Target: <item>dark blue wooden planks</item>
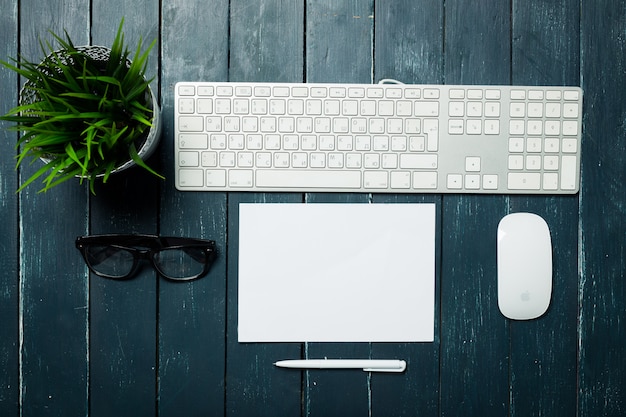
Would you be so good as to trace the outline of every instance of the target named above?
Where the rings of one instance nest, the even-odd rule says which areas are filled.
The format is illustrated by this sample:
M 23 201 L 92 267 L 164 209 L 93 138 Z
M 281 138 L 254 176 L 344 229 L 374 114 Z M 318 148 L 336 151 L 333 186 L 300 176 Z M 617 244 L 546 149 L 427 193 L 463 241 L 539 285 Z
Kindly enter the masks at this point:
M 443 76 L 443 4 L 435 1 L 417 2 L 408 0 L 401 2 L 376 2 L 375 18 L 374 69 L 375 80 L 390 78 L 407 83 L 427 83 L 440 84 Z M 407 203 L 432 202 L 437 204 L 436 251 L 435 339 L 434 343 L 409 343 L 405 344 L 379 343 L 372 345 L 372 356 L 376 358 L 398 357 L 407 360 L 407 369 L 404 375 L 384 374 L 372 374 L 372 390 L 371 409 L 372 415 L 417 416 L 437 416 L 439 412 L 440 302 L 439 292 L 440 286 L 439 274 L 441 267 L 441 196 L 401 195 L 390 195 L 374 194 L 373 203 Z
M 318 1 L 307 0 L 306 5 L 306 82 L 363 83 L 372 83 L 373 33 L 374 23 L 373 0 L 353 0 L 342 2 L 328 0 Z
M 226 359 L 227 367 L 226 415 L 232 416 L 247 415 L 263 416 L 286 415 L 301 415 L 301 372 L 276 368 L 273 363 L 282 359 L 297 359 L 301 356 L 302 346 L 298 343 L 238 343 L 237 338 L 238 308 L 238 287 L 239 207 L 240 203 L 301 203 L 301 195 L 294 193 L 290 194 L 230 193 L 228 203 L 228 231 L 230 237 L 228 251 L 228 290 L 227 294 L 228 314 L 227 340 L 228 346 Z
M 48 192 L 37 194 L 39 183 L 32 184 L 19 195 L 20 253 L 21 353 L 21 412 L 23 416 L 47 416 L 86 415 L 88 410 L 88 284 L 86 270 L 74 246 L 75 237 L 87 229 L 87 189 L 76 181 L 69 181 Z M 63 2 L 51 1 L 43 5 L 24 0 L 20 5 L 22 10 L 31 10 L 27 15 L 21 14 L 20 29 L 21 52 L 32 61 L 43 58 L 39 46 L 39 38 L 53 41 L 46 30 L 51 29 L 59 33 L 66 28 L 76 43 L 88 41 L 89 9 L 83 2 L 75 1 Z M 41 163 L 37 161 L 31 166 L 27 165 L 20 169 L 20 177 L 23 182 Z
M 524 322 L 512 321 L 510 325 L 511 353 L 510 359 L 511 389 L 511 414 L 516 415 L 534 415 L 571 416 L 576 414 L 576 366 L 577 326 L 578 202 L 578 196 L 533 197 L 515 196 L 510 198 L 511 212 L 525 211 L 540 214 L 550 226 L 553 248 L 553 294 L 549 311 L 541 319 Z M 541 1 L 514 2 L 513 16 L 512 69 L 512 83 L 519 85 L 579 85 L 579 10 L 577 1 L 567 1 L 553 4 Z
M 92 275 L 90 294 L 91 317 L 90 324 L 90 416 L 154 415 L 156 405 L 155 396 L 157 372 L 156 334 L 157 322 L 157 275 L 150 267 L 146 267 L 133 279 L 121 281 L 110 280 Z M 158 179 L 137 166 L 114 177 L 96 189 L 96 195 L 90 197 L 90 234 L 121 233 L 157 233 L 158 200 L 157 191 Z M 158 5 L 150 1 L 141 1 L 111 7 L 111 3 L 94 2 L 91 37 L 94 44 L 111 45 L 120 21 L 124 16 L 125 22 L 123 29 L 126 43 L 131 51 L 135 50 L 141 37 L 145 47 L 157 36 Z M 152 51 L 147 74 L 150 77 L 158 73 L 158 51 L 156 46 Z M 154 81 L 153 88 L 158 88 L 158 81 Z
M 626 103 L 624 99 L 626 88 L 626 50 L 624 40 L 626 28 L 626 3 L 620 0 L 584 1 L 581 10 L 582 86 L 585 92 L 584 104 L 580 227 L 582 231 L 579 255 L 580 280 L 579 287 L 580 312 L 579 317 L 579 415 L 594 415 L 617 416 L 626 414 L 626 369 L 624 358 L 626 354 L 626 285 L 624 279 L 626 252 L 625 240 L 626 232 L 625 216 L 626 198 L 624 187 L 626 180 L 626 132 L 625 125 Z
M 349 2 L 319 1 L 307 1 L 306 18 L 306 82 L 335 82 L 372 83 L 373 3 L 369 0 L 354 0 Z M 304 414 L 308 416 L 331 416 L 368 415 L 370 411 L 371 378 L 369 374 L 358 370 L 309 370 L 304 372 L 305 383 L 304 390 Z M 310 359 L 369 358 L 371 354 L 371 343 L 307 343 L 305 347 L 305 357 Z M 316 193 L 306 195 L 305 199 L 306 203 L 368 203 L 370 198 L 369 194 L 332 194 Z
M 443 195 L 441 274 L 441 415 L 505 415 L 508 411 L 509 394 L 508 377 L 509 335 L 507 323 L 497 308 L 496 273 L 496 229 L 500 218 L 507 213 L 507 198 L 502 196 Z M 470 3 L 462 0 L 446 1 L 445 14 L 445 83 L 450 84 L 508 84 L 510 73 L 510 4 L 495 0 Z
M 255 2 L 248 2 L 244 0 L 233 0 L 230 5 L 230 37 L 229 50 L 230 56 L 229 81 L 288 82 L 299 82 L 303 81 L 304 13 L 303 3 L 298 2 L 287 2 L 276 0 L 259 0 Z
M 17 173 L 13 168 L 15 162 L 17 134 L 5 130 L 10 124 L 0 121 L 0 216 L 3 220 L 0 224 L 0 282 L 0 342 L 0 415 L 17 416 L 19 411 L 20 384 L 19 379 L 19 283 L 18 266 L 19 262 L 18 209 L 18 196 L 14 193 L 17 188 Z M 0 39 L 4 40 L 0 45 L 0 59 L 17 56 L 18 38 L 18 22 L 17 3 L 5 0 L 0 0 L 0 8 L 3 12 L 0 16 Z M 5 98 L 0 102 L 0 114 L 5 114 L 17 104 L 18 75 L 0 67 L 0 90 Z
M 159 367 L 158 410 L 160 416 L 223 415 L 226 380 L 226 272 L 228 255 L 226 193 L 181 193 L 174 189 L 174 84 L 179 81 L 212 80 L 226 80 L 228 65 L 228 1 L 219 0 L 210 2 L 168 2 L 162 4 L 161 100 L 163 112 L 163 139 L 160 149 L 161 164 L 166 180 L 161 183 L 159 230 L 162 235 L 186 236 L 216 240 L 218 257 L 208 275 L 196 281 L 181 283 L 161 280 L 159 287 Z
M 38 36 L 49 38 L 45 30 L 67 28 L 78 42 L 109 43 L 120 17 L 125 15 L 128 40 L 160 38 L 161 44 L 152 53 L 150 67 L 163 108 L 163 142 L 152 161 L 168 176 L 163 183 L 140 170 L 114 180 L 92 197 L 74 181 L 40 196 L 36 183 L 20 195 L 13 194 L 19 174 L 13 171 L 15 134 L 0 131 L 0 272 L 0 415 L 313 415 L 555 415 L 624 415 L 626 379 L 625 352 L 624 215 L 625 150 L 624 110 L 626 8 L 621 0 L 466 2 L 459 0 L 302 2 L 228 0 L 119 3 L 72 1 L 40 3 L 0 1 L 0 60 L 20 50 L 33 59 L 39 59 Z M 314 194 L 180 193 L 173 188 L 173 85 L 180 80 L 371 82 L 383 78 L 415 83 L 581 84 L 585 91 L 582 188 L 579 195 L 562 197 L 355 195 Z M 436 341 L 428 344 L 238 344 L 237 335 L 238 206 L 240 202 L 305 202 L 399 203 L 433 201 L 438 205 L 437 302 Z M 75 236 L 88 233 L 141 231 L 217 239 L 220 256 L 208 276 L 192 283 L 168 283 L 148 269 L 131 281 L 116 282 L 90 277 L 73 243 Z M 544 216 L 551 228 L 554 247 L 554 293 L 550 310 L 540 320 L 510 323 L 496 309 L 495 228 L 503 214 L 530 210 Z M 272 362 L 281 358 L 316 357 L 402 357 L 410 363 L 403 375 L 366 374 L 359 371 L 292 371 L 273 368 Z M 15 76 L 0 68 L 3 110 L 13 106 L 19 83 Z M 19 172 L 22 181 L 38 163 Z
M 156 364 L 157 274 L 148 266 L 130 280 L 109 280 L 92 274 L 90 283 L 90 416 L 153 414 L 155 408 Z M 149 173 L 140 173 L 134 167 L 132 172 L 122 173 L 123 177 L 115 178 L 105 185 L 97 188 L 97 196 L 91 198 L 90 213 L 91 221 L 90 234 L 127 233 L 154 233 L 156 229 L 156 187 Z
M 239 204 L 243 202 L 257 203 L 272 202 L 298 203 L 302 201 L 302 194 L 258 193 L 249 194 L 229 193 L 228 198 L 228 255 L 227 313 L 226 396 L 225 400 L 226 416 L 250 415 L 263 416 L 288 415 L 299 415 L 301 411 L 301 378 L 299 372 L 290 372 L 273 367 L 273 362 L 282 359 L 299 358 L 301 354 L 301 343 L 273 344 L 237 343 L 237 291 L 239 212 Z M 275 0 L 264 0 L 251 3 L 244 0 L 238 0 L 230 2 L 230 56 L 229 79 L 235 81 L 301 82 L 303 78 L 304 16 L 304 5 L 300 2 L 286 2 Z
M 424 84 L 442 84 L 443 78 L 444 4 L 438 0 L 426 0 L 420 1 L 402 0 L 391 2 L 376 2 L 375 6 L 374 77 L 374 82 L 384 79 L 395 79 L 403 83 Z

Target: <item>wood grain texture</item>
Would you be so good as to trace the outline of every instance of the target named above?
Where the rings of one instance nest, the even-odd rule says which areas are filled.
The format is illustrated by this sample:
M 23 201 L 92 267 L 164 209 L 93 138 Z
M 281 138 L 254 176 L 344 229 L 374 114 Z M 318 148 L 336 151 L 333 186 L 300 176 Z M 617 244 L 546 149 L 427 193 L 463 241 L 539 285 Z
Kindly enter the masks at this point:
M 436 0 L 426 0 L 420 1 L 406 0 L 392 2 L 378 1 L 375 4 L 374 78 L 374 82 L 390 78 L 404 83 L 425 84 L 441 84 L 443 79 L 444 21 L 444 9 L 443 2 Z
M 505 415 L 508 411 L 509 396 L 508 379 L 509 335 L 508 326 L 497 305 L 496 258 L 496 232 L 498 221 L 507 213 L 507 197 L 501 196 L 444 195 L 442 221 L 441 312 L 441 415 Z M 460 0 L 446 1 L 445 16 L 445 80 L 447 84 L 508 84 L 510 73 L 510 22 L 508 4 L 497 0 L 472 3 Z
M 577 288 L 577 263 L 572 261 L 577 258 L 578 238 L 578 196 L 557 196 L 546 198 L 511 196 L 510 201 L 511 212 L 530 212 L 538 214 L 544 218 L 550 227 L 553 249 L 553 294 L 549 311 L 541 319 L 525 322 L 512 321 L 510 325 L 511 352 L 510 357 L 511 415 L 534 415 L 571 416 L 576 414 L 577 324 L 578 303 Z M 579 85 L 580 50 L 579 45 L 579 11 L 577 0 L 556 4 L 540 1 L 514 3 L 512 22 L 512 83 L 519 85 Z
M 157 375 L 157 274 L 149 267 L 145 267 L 134 279 L 122 281 L 108 280 L 92 275 L 90 297 L 91 312 L 90 343 L 90 416 L 109 416 L 154 415 L 156 406 L 155 395 Z M 90 234 L 127 233 L 157 233 L 158 179 L 140 168 L 134 167 L 113 177 L 105 184 L 100 184 L 90 202 Z M 123 30 L 126 44 L 133 53 L 141 37 L 145 48 L 158 34 L 158 4 L 147 0 L 114 5 L 110 3 L 96 1 L 92 3 L 94 19 L 92 23 L 91 36 L 93 44 L 111 45 L 121 19 L 125 19 Z M 147 75 L 158 73 L 158 47 L 152 50 Z
M 258 193 L 247 194 L 229 193 L 228 198 L 228 229 L 227 344 L 226 416 L 253 415 L 259 416 L 300 415 L 302 407 L 301 378 L 299 372 L 291 372 L 275 368 L 272 364 L 281 359 L 299 358 L 302 350 L 301 344 L 296 343 L 260 344 L 242 344 L 237 342 L 237 316 L 239 204 L 243 202 L 257 203 L 282 202 L 295 203 L 302 202 L 302 194 Z M 230 56 L 229 79 L 235 81 L 301 82 L 303 78 L 304 34 L 304 3 L 279 0 L 264 0 L 251 3 L 245 0 L 237 0 L 230 3 Z
M 174 86 L 176 82 L 188 80 L 226 80 L 228 76 L 228 1 L 217 0 L 209 2 L 166 2 L 162 4 L 161 83 L 162 87 L 163 137 L 160 147 L 161 166 L 166 179 L 161 184 L 159 230 L 162 235 L 185 236 L 216 240 L 218 257 L 207 276 L 195 281 L 183 283 L 161 280 L 159 287 L 159 367 L 158 410 L 160 416 L 224 415 L 224 406 L 226 378 L 226 274 L 228 250 L 227 239 L 227 201 L 225 193 L 181 193 L 174 189 Z
M 35 184 L 16 196 L 16 185 L 38 167 L 38 162 L 14 172 L 15 134 L 0 131 L 0 337 L 0 416 L 186 415 L 427 416 L 485 415 L 620 416 L 626 414 L 626 328 L 625 237 L 626 107 L 622 96 L 626 86 L 626 6 L 622 0 L 502 1 L 429 0 L 388 2 L 368 0 L 233 0 L 138 2 L 0 0 L 0 60 L 21 51 L 29 59 L 40 60 L 39 37 L 50 39 L 46 31 L 67 29 L 76 43 L 109 43 L 123 14 L 129 42 L 159 36 L 160 45 L 152 52 L 149 71 L 161 99 L 164 126 L 161 146 L 151 161 L 168 177 L 163 182 L 138 169 L 114 179 L 93 197 L 74 180 L 42 195 Z M 584 92 L 581 193 L 571 196 L 416 195 L 176 192 L 173 183 L 174 83 L 185 80 L 240 81 L 375 82 L 382 78 L 394 78 L 407 83 L 582 85 Z M 237 343 L 238 212 L 241 202 L 400 204 L 431 201 L 437 205 L 436 304 L 435 342 L 414 344 Z M 147 267 L 133 280 L 118 283 L 90 276 L 73 242 L 80 234 L 134 231 L 216 239 L 220 255 L 208 276 L 190 283 L 165 282 Z M 517 211 L 537 212 L 549 222 L 554 246 L 554 292 L 549 312 L 537 321 L 511 322 L 501 315 L 497 306 L 495 229 L 502 216 Z M 399 357 L 409 361 L 406 373 L 399 375 L 369 374 L 358 371 L 294 371 L 272 367 L 275 360 L 309 357 Z M 16 75 L 0 68 L 1 109 L 12 107 L 19 85 Z
M 303 81 L 303 62 L 304 32 L 303 28 L 304 10 L 302 2 L 279 0 L 261 0 L 254 2 L 243 0 L 233 0 L 230 4 L 230 58 L 229 81 L 245 81 L 299 82 Z
M 624 39 L 626 28 L 626 3 L 616 0 L 592 1 L 584 0 L 582 4 L 581 43 L 583 48 L 582 77 L 585 94 L 584 104 L 580 227 L 582 231 L 579 253 L 581 276 L 579 286 L 580 297 L 579 330 L 580 343 L 579 360 L 579 415 L 594 415 L 617 416 L 626 414 L 626 367 L 623 360 L 626 355 L 626 285 L 624 278 L 626 267 L 626 194 L 623 189 L 626 178 L 626 124 L 626 103 L 623 98 L 626 87 L 626 51 Z
M 306 82 L 321 82 L 372 83 L 374 14 L 372 0 L 360 0 L 338 1 L 329 0 L 315 1 L 308 0 L 306 12 Z
M 441 227 L 441 196 L 405 195 L 393 195 L 373 194 L 373 203 L 395 204 L 428 202 L 437 204 L 436 247 L 435 328 L 435 341 L 431 343 L 413 343 L 401 344 L 377 343 L 372 345 L 372 358 L 387 358 L 398 357 L 407 360 L 407 369 L 404 375 L 372 374 L 371 415 L 376 416 L 439 416 L 439 401 L 440 315 Z M 376 2 L 375 17 L 374 67 L 375 81 L 389 77 L 406 83 L 441 83 L 443 76 L 443 31 L 444 11 L 442 2 L 432 1 L 416 2 L 408 0 L 399 2 Z
M 372 83 L 373 49 L 373 2 L 369 0 L 354 0 L 343 2 L 325 0 L 323 1 L 307 1 L 306 26 L 306 82 L 357 82 Z M 356 370 L 309 370 L 304 372 L 304 416 L 330 416 L 369 415 L 371 408 L 372 387 L 370 374 Z M 305 357 L 313 359 L 326 358 L 371 358 L 371 343 L 306 343 L 305 348 Z M 368 203 L 370 198 L 369 194 L 332 194 L 317 193 L 305 195 L 305 203 Z
M 79 185 L 77 181 L 69 181 L 46 193 L 36 193 L 40 184 L 33 184 L 20 193 L 19 212 L 21 257 L 20 261 L 21 347 L 21 412 L 23 416 L 62 416 L 76 414 L 86 415 L 88 403 L 88 284 L 85 266 L 74 246 L 74 239 L 86 231 L 88 218 L 87 207 L 87 188 Z M 49 1 L 44 6 L 27 0 L 20 3 L 22 10 L 33 10 L 32 15 L 21 16 L 20 29 L 21 52 L 32 60 L 43 59 L 38 43 L 40 38 L 52 40 L 46 31 L 50 29 L 61 33 L 65 27 L 77 44 L 88 42 L 89 10 L 81 1 Z M 41 163 L 37 161 L 31 166 L 27 165 L 20 169 L 20 178 L 23 182 Z
M 252 415 L 269 417 L 281 414 L 298 416 L 301 412 L 301 372 L 276 368 L 272 363 L 282 359 L 292 359 L 301 357 L 302 346 L 298 343 L 238 343 L 237 338 L 238 307 L 237 303 L 238 291 L 239 205 L 243 203 L 298 203 L 302 201 L 300 194 L 231 193 L 228 200 L 228 231 L 230 237 L 228 251 L 228 290 L 227 295 L 228 313 L 227 342 L 227 371 L 226 416 Z
M 19 279 L 18 271 L 19 257 L 19 240 L 17 223 L 18 215 L 18 196 L 14 193 L 17 188 L 17 173 L 14 169 L 16 152 L 15 147 L 18 137 L 17 133 L 7 131 L 8 123 L 0 121 L 0 193 L 0 216 L 3 220 L 0 224 L 0 282 L 0 342 L 0 415 L 17 416 L 19 412 L 20 385 L 19 376 Z M 0 59 L 5 60 L 9 57 L 16 57 L 18 49 L 18 16 L 17 3 L 6 0 L 0 0 L 0 9 L 4 11 L 0 16 L 0 39 L 4 39 L 0 46 Z M 18 92 L 18 75 L 1 67 L 0 72 L 0 86 L 4 99 L 0 101 L 0 114 L 5 114 L 16 105 Z
M 157 274 L 147 265 L 133 279 L 120 281 L 105 279 L 92 274 L 90 284 L 90 415 L 95 416 L 153 414 L 155 409 L 156 366 Z M 91 198 L 90 213 L 90 234 L 127 233 L 156 233 L 156 186 L 150 174 L 134 171 L 140 169 L 135 167 L 130 171 L 97 188 L 97 195 Z

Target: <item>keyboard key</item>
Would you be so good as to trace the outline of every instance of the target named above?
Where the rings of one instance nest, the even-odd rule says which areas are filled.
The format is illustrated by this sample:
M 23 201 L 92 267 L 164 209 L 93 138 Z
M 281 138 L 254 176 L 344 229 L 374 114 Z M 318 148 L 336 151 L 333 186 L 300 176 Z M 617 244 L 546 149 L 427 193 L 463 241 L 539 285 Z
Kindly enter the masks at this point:
M 500 125 L 499 120 L 489 119 L 488 119 L 484 121 L 484 133 L 487 135 L 499 135 L 500 133 Z
M 311 91 L 311 97 L 318 98 L 323 98 L 327 97 L 327 88 L 325 87 L 312 87 L 310 91 Z
M 578 122 L 574 121 L 567 120 L 563 122 L 562 127 L 562 131 L 563 135 L 570 136 L 577 136 L 579 131 L 578 128 Z
M 488 190 L 497 190 L 498 188 L 498 176 L 494 174 L 485 174 L 482 179 L 483 185 L 483 189 Z
M 500 115 L 500 103 L 498 102 L 487 102 L 485 105 L 484 109 L 484 113 L 486 117 L 499 117 Z
M 544 173 L 543 176 L 543 189 L 546 190 L 557 190 L 558 188 L 558 174 L 556 173 L 550 172 L 552 173 Z
M 348 97 L 355 98 L 361 98 L 365 97 L 365 89 L 363 88 L 349 88 L 348 91 Z
M 514 117 L 519 118 L 525 117 L 525 103 L 523 102 L 512 102 L 510 105 L 510 111 L 509 113 L 510 117 Z
M 411 189 L 411 172 L 407 171 L 391 171 L 391 177 L 390 184 L 391 188 L 396 190 L 401 189 Z
M 400 169 L 433 169 L 437 168 L 437 155 L 425 154 L 400 154 Z
M 575 156 L 571 156 L 567 155 L 562 157 L 561 162 L 561 188 L 565 190 L 576 190 L 577 164 L 577 160 Z
M 226 186 L 226 170 L 206 170 L 205 176 L 206 180 L 206 186 L 211 187 L 222 187 Z
M 460 174 L 448 174 L 447 179 L 447 188 L 451 190 L 460 190 L 463 186 L 463 176 Z
M 366 171 L 363 175 L 364 183 L 364 187 L 370 189 L 386 189 L 388 186 L 388 173 L 385 171 Z
M 467 92 L 467 98 L 473 100 L 477 99 L 479 100 L 483 98 L 483 91 L 480 89 L 469 89 Z
M 449 92 L 449 98 L 452 99 L 464 99 L 465 97 L 465 90 L 463 89 L 450 89 Z
M 329 90 L 329 96 L 335 98 L 345 98 L 346 96 L 346 89 L 343 87 L 331 87 Z
M 510 95 L 511 99 L 514 100 L 525 100 L 526 96 L 526 92 L 523 90 L 511 90 Z
M 567 153 L 576 153 L 578 148 L 578 144 L 577 139 L 569 138 L 564 138 L 562 142 L 562 152 Z
M 468 117 L 482 117 L 483 113 L 482 104 L 481 102 L 470 102 L 468 103 L 467 104 L 467 112 L 466 112 Z
M 198 152 L 179 152 L 178 162 L 181 167 L 195 167 L 199 166 L 199 156 Z
M 184 187 L 199 187 L 203 186 L 203 170 L 199 169 L 180 169 L 178 177 L 178 184 Z
M 578 103 L 565 103 L 563 106 L 563 117 L 568 118 L 577 118 L 579 114 L 578 110 L 579 108 Z
M 427 150 L 430 152 L 434 152 L 438 151 L 439 143 L 439 121 L 436 119 L 425 119 L 423 122 L 423 131 L 427 136 Z
M 285 170 L 264 170 L 257 170 L 256 185 L 261 188 L 278 188 L 283 189 L 287 188 L 304 189 L 312 188 L 351 189 L 357 189 L 361 187 L 361 175 L 359 171 L 342 170 L 301 170 L 297 169 Z
M 464 124 L 464 120 L 462 119 L 451 119 L 450 121 L 449 119 L 448 129 L 448 133 L 452 135 L 460 135 L 464 133 L 465 133 Z
M 178 126 L 179 131 L 184 132 L 201 132 L 203 129 L 203 118 L 200 116 L 180 116 Z
M 237 86 L 235 89 L 235 95 L 241 97 L 248 97 L 252 96 L 252 88 L 249 86 Z
M 302 86 L 300 87 L 293 87 L 292 90 L 292 95 L 295 97 L 307 97 L 308 95 L 308 89 L 306 86 Z
M 213 104 L 212 99 L 208 98 L 200 98 L 196 100 L 197 108 L 197 112 L 201 114 L 207 114 L 212 113 L 213 109 L 212 102 Z
M 209 132 L 219 132 L 223 130 L 222 127 L 222 117 L 218 116 L 207 116 L 206 119 L 206 125 L 205 130 Z
M 540 173 L 508 173 L 508 188 L 512 190 L 540 190 L 541 175 Z
M 205 167 L 217 167 L 217 152 L 209 151 L 205 151 L 207 152 L 202 152 L 202 166 Z
M 214 87 L 212 86 L 198 86 L 197 88 L 197 92 L 199 96 L 213 96 L 214 94 Z
M 481 168 L 481 158 L 479 157 L 466 157 L 465 162 L 465 170 L 469 172 L 480 172 Z
M 216 89 L 216 95 L 219 96 L 232 96 L 233 94 L 233 90 L 232 86 L 231 86 L 225 85 L 227 86 L 218 86 Z
M 208 149 L 208 136 L 205 134 L 180 134 L 178 141 L 179 148 L 184 149 Z
M 562 97 L 561 91 L 555 90 L 550 90 L 546 92 L 546 96 L 547 100 L 561 100 L 561 95 Z
M 439 99 L 440 97 L 440 93 L 439 89 L 433 88 L 425 88 L 423 91 L 423 97 L 427 99 Z
M 250 152 L 239 152 L 237 155 L 237 167 L 242 168 L 253 168 L 254 166 L 254 154 Z
M 485 98 L 489 100 L 500 100 L 501 96 L 501 91 L 496 89 L 487 89 L 485 92 Z
M 195 87 L 191 85 L 184 85 L 184 84 L 178 86 L 178 94 L 181 96 L 193 96 L 195 93 Z
M 229 186 L 234 187 L 253 187 L 253 170 L 230 170 L 228 176 Z
M 437 189 L 437 172 L 413 172 L 413 189 Z
M 416 101 L 414 107 L 415 113 L 414 115 L 418 117 L 437 117 L 439 114 L 439 102 L 421 101 Z
M 195 100 L 192 98 L 180 98 L 178 102 L 178 109 L 179 113 L 184 114 L 190 114 L 194 113 L 195 109 Z
M 464 180 L 465 188 L 469 190 L 476 190 L 480 189 L 480 175 L 474 174 L 466 174 Z

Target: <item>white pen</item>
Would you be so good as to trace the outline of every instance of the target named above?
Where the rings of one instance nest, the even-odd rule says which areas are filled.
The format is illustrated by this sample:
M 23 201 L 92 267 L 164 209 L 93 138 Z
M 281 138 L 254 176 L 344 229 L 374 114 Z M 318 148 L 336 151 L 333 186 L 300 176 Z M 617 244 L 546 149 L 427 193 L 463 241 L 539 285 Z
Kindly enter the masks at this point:
M 380 372 L 403 372 L 406 368 L 406 362 L 403 360 L 384 360 L 362 359 L 305 359 L 303 360 L 283 360 L 275 362 L 274 365 L 278 367 L 302 369 L 362 369 L 363 371 Z

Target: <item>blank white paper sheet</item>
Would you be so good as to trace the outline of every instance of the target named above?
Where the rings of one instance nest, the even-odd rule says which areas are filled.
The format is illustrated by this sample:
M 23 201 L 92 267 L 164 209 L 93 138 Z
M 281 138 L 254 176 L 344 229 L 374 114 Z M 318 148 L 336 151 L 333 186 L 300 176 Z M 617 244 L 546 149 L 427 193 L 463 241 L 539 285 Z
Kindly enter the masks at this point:
M 241 204 L 239 224 L 238 342 L 430 342 L 434 340 L 435 250 L 435 204 Z

